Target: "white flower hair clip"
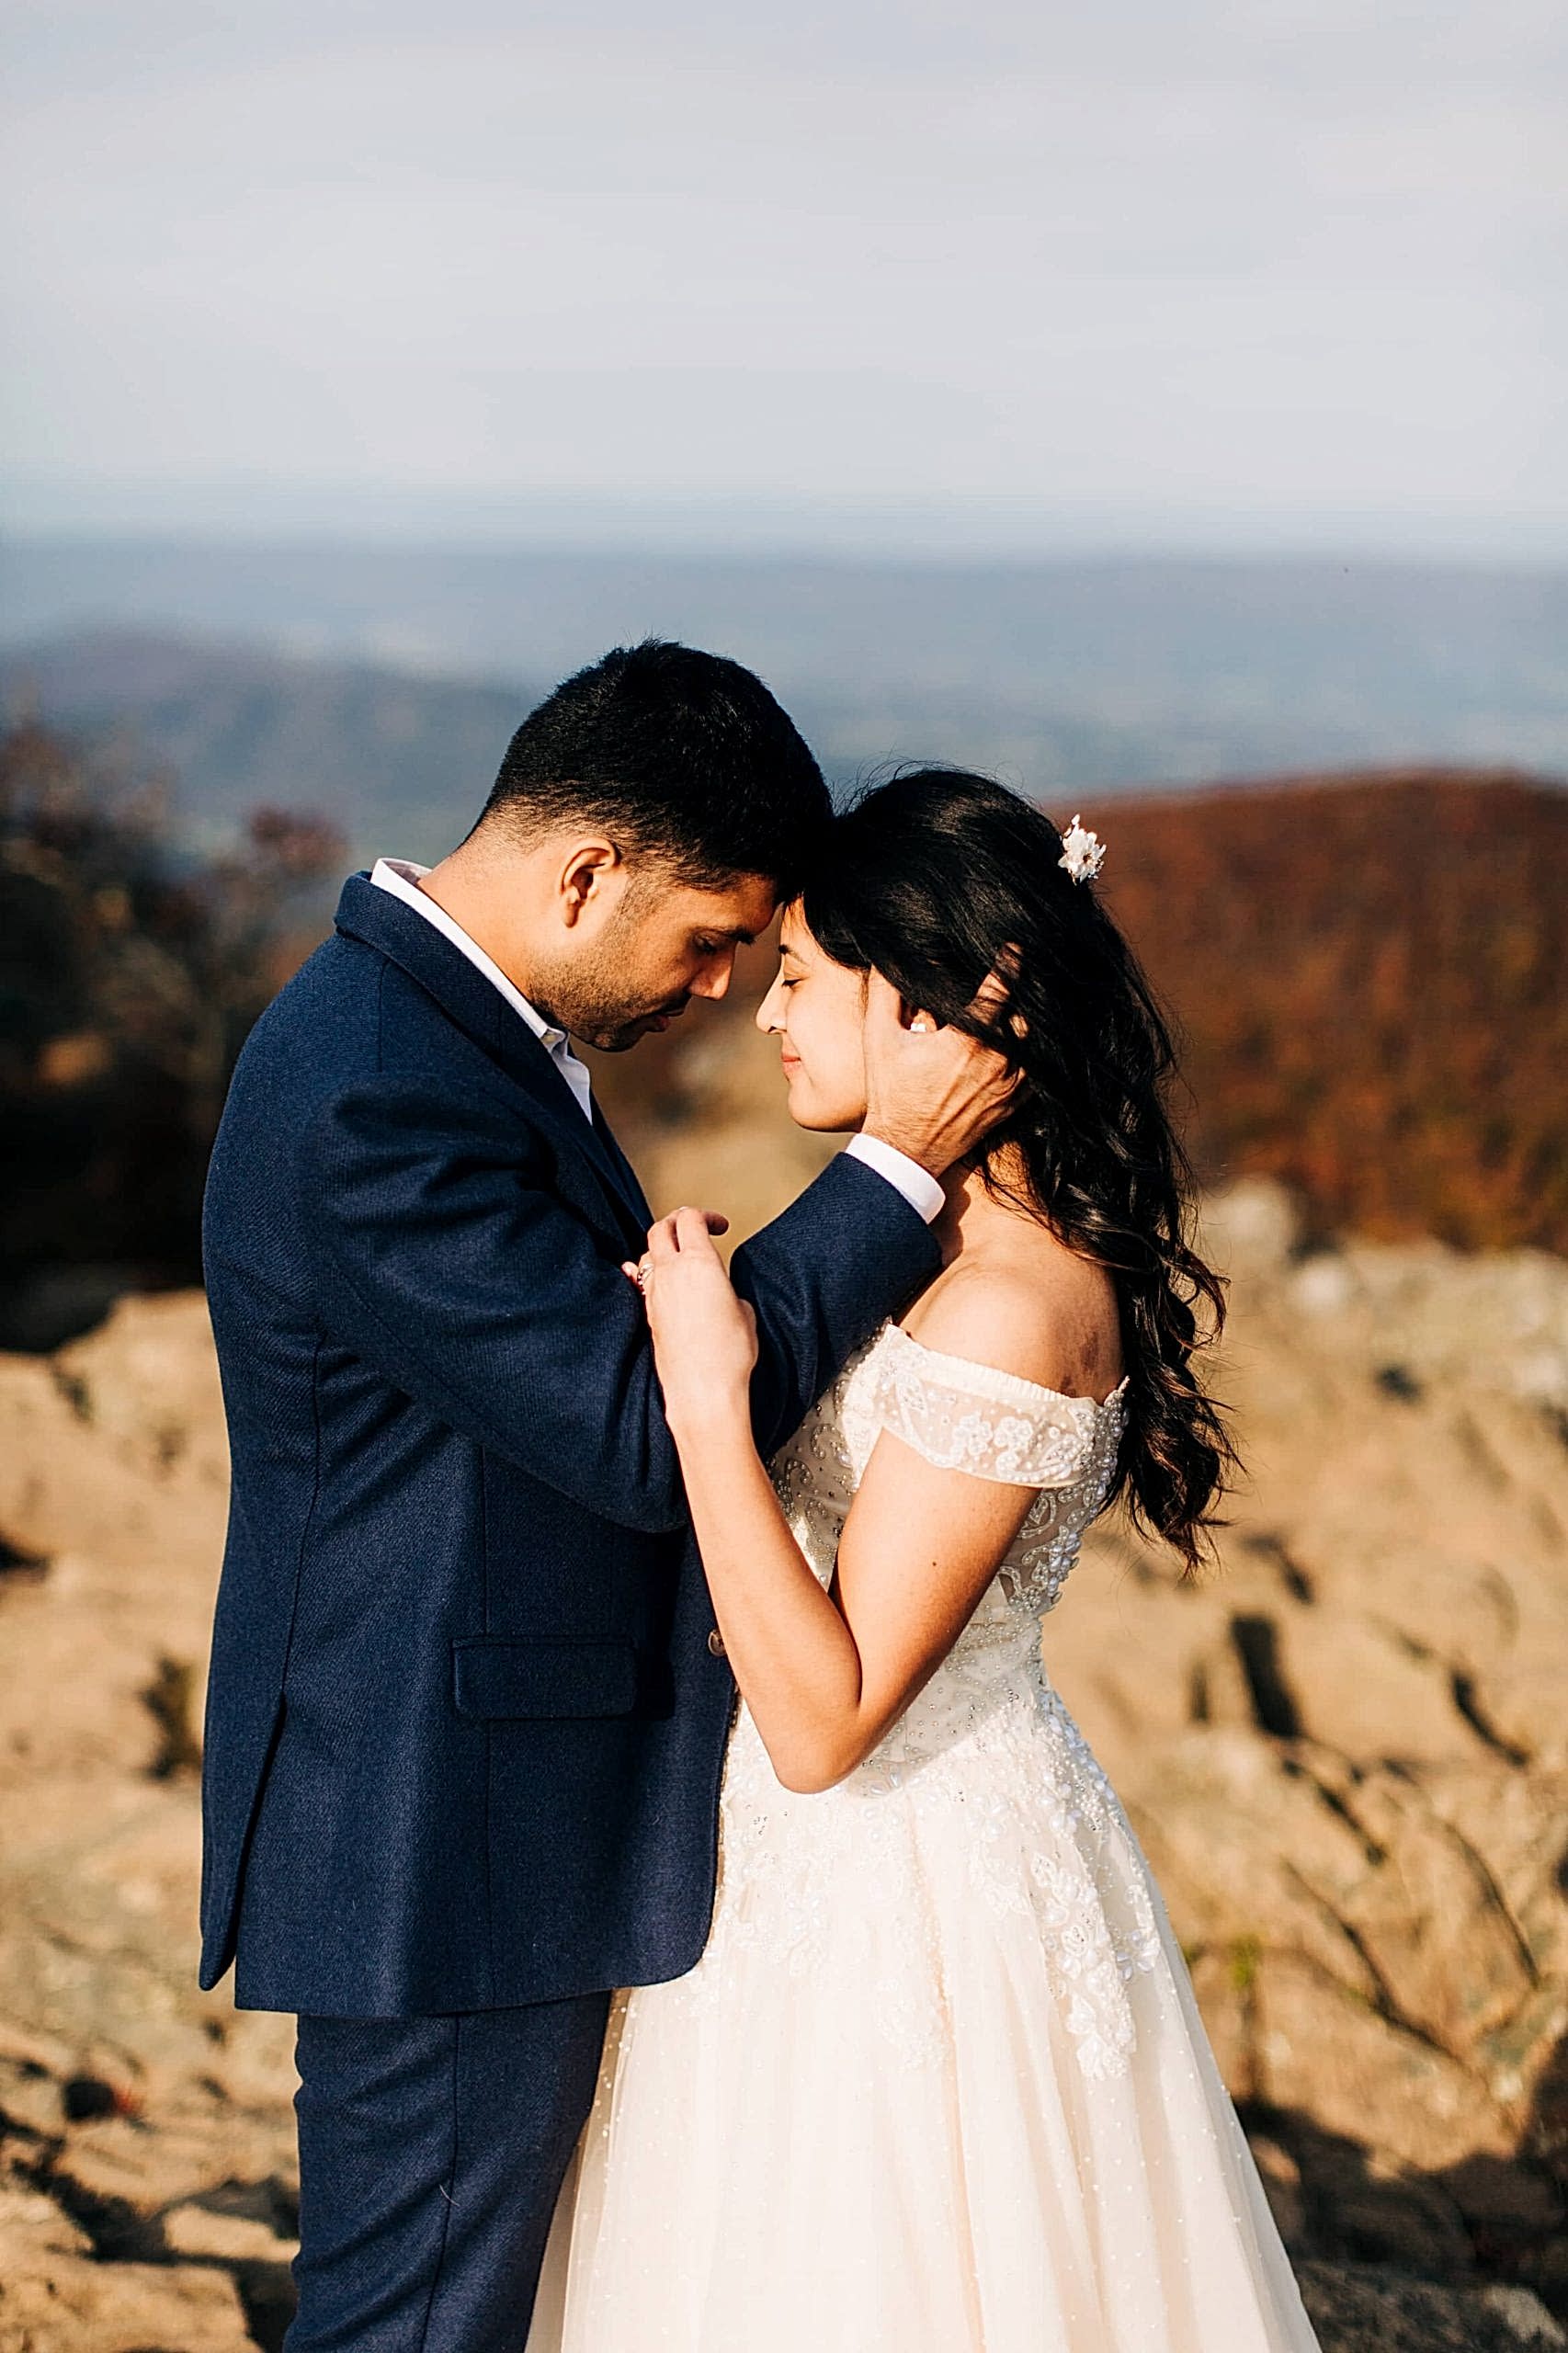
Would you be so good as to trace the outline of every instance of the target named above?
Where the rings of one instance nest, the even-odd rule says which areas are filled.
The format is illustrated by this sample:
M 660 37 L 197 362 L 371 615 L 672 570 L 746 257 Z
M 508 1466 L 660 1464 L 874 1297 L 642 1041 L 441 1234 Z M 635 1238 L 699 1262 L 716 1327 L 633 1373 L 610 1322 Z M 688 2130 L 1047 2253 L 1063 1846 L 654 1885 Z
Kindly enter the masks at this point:
M 1095 831 L 1083 827 L 1080 814 L 1075 813 L 1069 827 L 1062 835 L 1063 853 L 1058 861 L 1075 882 L 1083 882 L 1097 876 L 1107 850 Z

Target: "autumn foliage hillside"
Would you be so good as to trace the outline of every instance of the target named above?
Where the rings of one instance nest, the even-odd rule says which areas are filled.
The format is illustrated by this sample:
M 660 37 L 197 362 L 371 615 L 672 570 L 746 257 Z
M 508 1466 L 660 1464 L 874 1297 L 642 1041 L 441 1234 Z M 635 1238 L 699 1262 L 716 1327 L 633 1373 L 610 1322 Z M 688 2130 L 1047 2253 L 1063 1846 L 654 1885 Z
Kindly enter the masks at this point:
M 1100 887 L 1144 962 L 1176 1030 L 1183 1074 L 1174 1106 L 1201 1178 L 1214 1184 L 1256 1173 L 1282 1178 L 1301 1197 L 1307 1233 L 1348 1229 L 1388 1240 L 1430 1234 L 1471 1249 L 1531 1244 L 1568 1253 L 1568 790 L 1508 773 L 1419 771 L 1281 781 L 1086 801 L 1082 814 L 1108 845 Z M 696 1008 L 668 1037 L 597 1064 L 596 1083 L 632 1150 L 682 1191 L 708 1199 L 717 1168 L 757 1214 L 769 1214 L 815 1167 L 785 1118 L 776 1055 L 750 1035 L 750 1015 L 772 972 L 772 953 L 762 946 L 744 956 L 724 1006 Z M 673 1139 L 679 1155 L 667 1173 L 659 1163 Z M 1074 802 L 1050 812 L 1065 824 Z M 750 1163 L 773 1176 L 750 1182 Z
M 1568 1245 L 1568 790 L 1506 773 L 1412 772 L 1260 784 L 1087 802 L 1083 813 L 1108 843 L 1102 888 L 1171 1011 L 1182 1043 L 1183 1092 L 1176 1105 L 1201 1178 L 1275 1175 L 1301 1194 L 1311 1227 L 1392 1239 L 1427 1233 L 1469 1247 Z M 0 1122 L 10 1146 L 0 1188 L 0 1336 L 11 1346 L 48 1345 L 92 1319 L 120 1287 L 196 1279 L 201 1175 L 230 1068 L 251 1018 L 319 933 L 346 848 L 319 819 L 257 812 L 242 850 L 212 860 L 195 856 L 172 832 L 156 779 L 128 773 L 28 723 L 0 739 Z M 761 942 L 744 956 L 727 1004 L 703 1007 L 631 1056 L 596 1058 L 596 1084 L 663 1208 L 683 1196 L 722 1199 L 742 1233 L 811 1177 L 821 1152 L 787 1121 L 775 1051 L 756 1036 L 749 1018 L 773 969 Z
M 1188 1143 L 1205 1177 L 1271 1173 L 1301 1191 L 1316 1223 L 1388 1238 L 1430 1233 L 1467 1247 L 1533 1245 L 1568 1251 L 1568 790 L 1508 773 L 1401 772 L 1221 789 L 1112 803 L 1088 813 L 1109 841 L 1101 886 L 1177 1021 L 1183 1039 Z

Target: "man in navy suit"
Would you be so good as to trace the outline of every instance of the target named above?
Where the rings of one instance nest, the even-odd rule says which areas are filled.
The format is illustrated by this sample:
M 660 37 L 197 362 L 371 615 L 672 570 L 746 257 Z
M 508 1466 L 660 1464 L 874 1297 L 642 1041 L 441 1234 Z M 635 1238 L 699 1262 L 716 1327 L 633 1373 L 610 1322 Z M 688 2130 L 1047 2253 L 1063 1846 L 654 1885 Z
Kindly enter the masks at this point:
M 642 1249 L 651 1209 L 597 1109 L 570 1038 L 617 1051 L 728 987 L 736 944 L 756 937 L 799 879 L 828 801 L 812 755 L 762 683 L 736 665 L 676 645 L 620 649 L 562 686 L 523 722 L 472 834 L 432 872 L 386 860 L 345 885 L 335 932 L 262 1017 L 241 1056 L 211 1164 L 204 1249 L 233 1451 L 233 1502 L 212 1649 L 204 1780 L 203 1985 L 234 1964 L 240 2005 L 299 2012 L 301 2239 L 292 2353 L 520 2353 L 551 2208 L 591 2095 L 610 1988 L 684 1973 L 702 1950 L 713 1896 L 718 1786 L 733 1693 L 696 1556 L 638 1294 L 619 1269 Z M 937 1180 L 997 1115 L 990 1063 L 956 1033 L 887 1043 L 865 1131 L 734 1263 L 760 1333 L 753 1411 L 763 1452 L 776 1449 L 862 1340 L 936 1271 Z

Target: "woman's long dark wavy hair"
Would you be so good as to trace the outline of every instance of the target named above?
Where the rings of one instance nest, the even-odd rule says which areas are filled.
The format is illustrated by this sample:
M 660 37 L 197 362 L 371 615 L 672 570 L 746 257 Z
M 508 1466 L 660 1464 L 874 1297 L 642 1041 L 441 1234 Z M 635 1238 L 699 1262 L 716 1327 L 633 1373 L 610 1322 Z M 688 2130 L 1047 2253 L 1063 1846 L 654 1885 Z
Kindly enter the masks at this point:
M 909 1004 L 998 1048 L 1025 1081 L 983 1169 L 987 1188 L 1045 1222 L 1067 1246 L 1105 1265 L 1116 1282 L 1129 1381 L 1127 1434 L 1113 1493 L 1125 1494 L 1135 1520 L 1173 1545 L 1190 1574 L 1211 1553 L 1217 1504 L 1239 1461 L 1221 1406 L 1198 1381 L 1191 1360 L 1224 1326 L 1224 1281 L 1191 1247 L 1193 1176 L 1165 1107 L 1176 1063 L 1167 1024 L 1130 948 L 1091 881 L 1075 881 L 1061 865 L 1062 836 L 1040 811 L 996 782 L 964 771 L 926 768 L 881 783 L 833 821 L 801 901 L 814 940 L 839 965 L 880 971 Z M 976 1008 L 981 983 L 994 972 L 1006 981 L 1006 1001 Z

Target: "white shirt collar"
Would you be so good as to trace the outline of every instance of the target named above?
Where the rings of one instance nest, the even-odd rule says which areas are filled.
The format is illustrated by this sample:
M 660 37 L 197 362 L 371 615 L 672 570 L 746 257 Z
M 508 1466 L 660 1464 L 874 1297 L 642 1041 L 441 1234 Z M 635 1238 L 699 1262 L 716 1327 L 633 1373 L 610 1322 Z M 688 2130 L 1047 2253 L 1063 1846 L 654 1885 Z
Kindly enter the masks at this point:
M 588 1069 L 574 1053 L 566 1032 L 545 1019 L 486 952 L 437 901 L 418 889 L 418 882 L 431 870 L 406 860 L 378 858 L 369 875 L 371 883 L 396 897 L 430 923 L 486 978 L 544 1045 L 567 1081 L 585 1116 L 592 1117 L 591 1078 Z
M 430 870 L 406 861 L 382 858 L 372 868 L 370 881 L 404 903 L 437 928 L 491 983 L 546 1047 L 586 1117 L 593 1118 L 590 1072 L 574 1051 L 565 1032 L 548 1023 L 495 963 L 436 901 L 417 889 L 417 881 Z M 942 1186 L 929 1173 L 891 1145 L 874 1137 L 854 1135 L 846 1149 L 849 1157 L 860 1159 L 896 1189 L 928 1223 L 941 1211 L 945 1199 Z

